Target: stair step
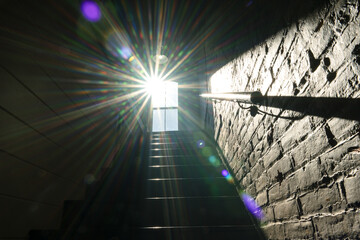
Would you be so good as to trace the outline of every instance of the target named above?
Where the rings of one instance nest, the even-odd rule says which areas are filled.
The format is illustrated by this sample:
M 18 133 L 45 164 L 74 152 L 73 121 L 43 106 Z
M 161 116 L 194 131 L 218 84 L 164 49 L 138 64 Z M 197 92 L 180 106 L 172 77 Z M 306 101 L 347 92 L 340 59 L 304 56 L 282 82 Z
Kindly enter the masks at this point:
M 162 199 L 148 199 L 147 198 L 139 225 L 144 226 L 196 226 L 203 225 L 207 226 L 226 225 L 251 225 L 252 221 L 249 214 L 242 201 L 239 197 L 214 197 L 184 198 Z
M 177 141 L 179 140 L 174 141 L 173 139 L 157 138 L 155 138 L 150 141 L 150 146 L 149 144 L 150 149 L 155 148 L 153 147 L 170 148 L 181 148 L 189 150 L 199 150 L 198 142 L 194 140 L 183 140 Z M 207 146 L 205 142 L 205 145 L 201 145 L 203 146 L 201 147 L 210 146 L 214 147 L 209 143 Z
M 196 140 L 191 137 L 182 138 L 177 136 L 163 136 L 157 135 L 159 136 L 152 136 L 150 140 L 151 143 L 157 142 L 168 143 L 182 143 L 187 144 L 189 143 L 196 144 Z
M 190 226 L 176 227 L 154 227 L 131 229 L 125 229 L 128 227 L 120 228 L 102 228 L 80 229 L 78 232 L 66 235 L 66 233 L 56 230 L 31 230 L 28 240 L 61 240 L 65 239 L 86 240 L 114 240 L 125 239 L 148 240 L 197 240 L 201 239 L 212 240 L 216 240 L 229 238 L 242 239 L 265 239 L 261 232 L 253 225 L 240 225 L 236 226 L 196 226 L 188 227 Z
M 222 176 L 221 172 L 223 168 L 217 167 L 217 168 L 211 165 L 160 165 L 150 166 L 148 169 L 148 177 L 151 178 L 178 178 L 201 177 L 220 177 Z
M 237 192 L 234 186 L 228 182 L 222 177 L 220 178 L 200 178 L 168 179 L 148 180 L 147 185 L 147 197 L 167 197 L 200 196 L 222 196 L 226 195 L 233 196 L 238 196 Z
M 250 239 L 254 240 L 259 239 L 265 239 L 261 232 L 258 232 L 258 229 L 253 225 L 242 225 L 240 226 L 213 226 L 211 227 L 207 226 L 187 227 L 161 228 L 150 228 L 138 230 L 135 234 L 135 239 L 158 240 L 195 240 L 204 239 L 208 240 L 231 239 Z
M 63 216 L 60 230 L 32 230 L 29 234 L 30 239 L 39 239 L 56 240 L 60 239 L 91 240 L 130 239 L 163 240 L 222 239 L 227 238 L 258 239 L 264 239 L 238 195 L 236 188 L 221 175 L 223 167 L 218 157 L 215 163 L 208 158 L 208 154 L 202 155 L 203 151 L 196 146 L 196 142 L 191 133 L 183 134 L 176 132 L 164 134 L 153 134 L 150 139 L 150 145 L 145 148 L 150 158 L 137 161 L 130 158 L 126 161 L 119 155 L 120 160 L 104 175 L 104 180 L 100 182 L 95 182 L 88 187 L 86 201 L 64 201 Z
M 149 165 L 185 165 L 202 164 L 206 165 L 210 163 L 208 159 L 195 156 L 177 155 L 173 155 L 171 156 L 150 156 L 149 159 Z M 217 165 L 221 165 L 220 161 L 217 161 Z
M 162 148 L 153 148 L 151 149 L 150 150 L 150 156 L 163 156 L 180 155 L 192 155 L 195 153 L 188 152 L 188 151 L 181 148 Z
M 182 144 L 177 142 L 170 143 L 158 142 L 155 142 L 151 143 L 149 147 L 151 148 L 149 149 L 158 148 L 174 148 L 172 147 L 178 148 L 182 146 Z

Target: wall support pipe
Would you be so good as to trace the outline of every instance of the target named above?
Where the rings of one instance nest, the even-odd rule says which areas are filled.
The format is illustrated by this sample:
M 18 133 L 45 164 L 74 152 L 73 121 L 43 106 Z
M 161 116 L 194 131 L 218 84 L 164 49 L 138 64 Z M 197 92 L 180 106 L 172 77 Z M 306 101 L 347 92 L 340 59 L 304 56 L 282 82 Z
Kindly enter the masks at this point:
M 279 108 L 285 110 L 289 110 L 303 113 L 303 116 L 308 115 L 323 117 L 327 119 L 332 117 L 336 117 L 344 119 L 360 121 L 360 98 L 320 97 L 296 96 L 264 96 L 258 91 L 253 92 L 239 92 L 217 93 L 211 93 L 201 94 L 200 97 L 216 100 L 234 101 L 239 103 L 243 103 L 269 107 Z M 256 106 L 251 106 L 254 113 L 255 111 Z

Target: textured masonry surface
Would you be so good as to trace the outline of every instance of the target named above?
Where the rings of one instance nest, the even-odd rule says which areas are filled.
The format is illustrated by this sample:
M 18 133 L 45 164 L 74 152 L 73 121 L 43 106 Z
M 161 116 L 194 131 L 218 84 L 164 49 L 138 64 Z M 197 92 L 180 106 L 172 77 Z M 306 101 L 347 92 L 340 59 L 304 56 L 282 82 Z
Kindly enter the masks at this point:
M 263 228 L 269 239 L 325 239 L 360 238 L 360 153 L 359 122 L 335 117 L 325 118 L 306 115 L 299 120 L 285 119 L 264 114 L 258 114 L 253 118 L 249 111 L 241 108 L 236 102 L 213 102 L 214 122 L 214 135 L 236 177 L 248 193 L 253 195 L 267 217 L 263 221 Z M 263 95 L 359 98 L 360 92 L 359 76 L 360 72 L 360 2 L 355 1 L 334 1 L 306 18 L 302 19 L 230 62 L 213 75 L 211 79 L 228 79 L 232 91 L 247 91 L 260 90 Z M 266 107 L 258 107 L 262 110 L 276 115 L 301 117 L 301 113 Z

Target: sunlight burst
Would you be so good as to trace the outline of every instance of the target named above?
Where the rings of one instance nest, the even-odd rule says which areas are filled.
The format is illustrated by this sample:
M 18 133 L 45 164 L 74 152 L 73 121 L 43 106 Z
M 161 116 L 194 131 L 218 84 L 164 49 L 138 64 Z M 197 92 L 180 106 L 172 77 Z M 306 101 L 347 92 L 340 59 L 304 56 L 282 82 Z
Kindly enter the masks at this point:
M 165 83 L 162 79 L 156 76 L 151 76 L 146 82 L 145 87 L 146 91 L 149 95 L 154 96 L 161 94 L 163 90 Z

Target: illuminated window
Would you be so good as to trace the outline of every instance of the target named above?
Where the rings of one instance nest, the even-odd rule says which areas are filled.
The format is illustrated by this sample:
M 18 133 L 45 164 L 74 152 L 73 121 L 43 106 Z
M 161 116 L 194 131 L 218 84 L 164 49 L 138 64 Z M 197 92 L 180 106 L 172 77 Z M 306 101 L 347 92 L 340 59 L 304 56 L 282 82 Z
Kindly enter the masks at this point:
M 153 115 L 152 130 L 153 132 L 172 131 L 178 131 L 178 84 L 175 82 L 164 82 L 158 85 L 156 91 L 153 91 L 152 97 Z

